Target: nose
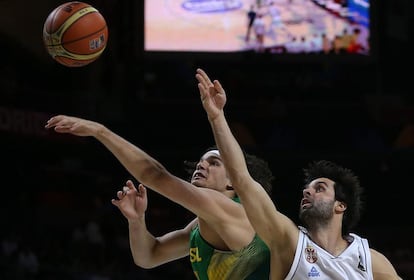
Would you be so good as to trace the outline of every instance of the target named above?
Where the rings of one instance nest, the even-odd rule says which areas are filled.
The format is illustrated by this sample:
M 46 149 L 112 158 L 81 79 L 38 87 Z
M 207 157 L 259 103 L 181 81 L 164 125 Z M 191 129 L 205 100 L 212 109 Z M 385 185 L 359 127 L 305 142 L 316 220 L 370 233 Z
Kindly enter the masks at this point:
M 311 194 L 311 190 L 309 188 L 305 188 L 304 190 L 303 188 L 303 196 L 306 197 L 310 196 Z
M 206 168 L 206 164 L 205 166 L 206 161 L 204 160 L 200 160 L 197 164 L 196 168 L 197 170 L 204 169 Z

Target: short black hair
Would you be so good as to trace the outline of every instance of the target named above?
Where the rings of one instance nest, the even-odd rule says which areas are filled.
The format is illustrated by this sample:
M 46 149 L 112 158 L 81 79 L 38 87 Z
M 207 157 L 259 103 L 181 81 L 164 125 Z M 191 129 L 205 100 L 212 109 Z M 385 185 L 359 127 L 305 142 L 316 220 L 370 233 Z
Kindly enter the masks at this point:
M 307 185 L 312 181 L 318 178 L 324 177 L 334 181 L 335 199 L 344 203 L 347 205 L 342 225 L 342 233 L 344 236 L 349 234 L 350 230 L 359 222 L 361 215 L 362 207 L 363 209 L 362 194 L 363 190 L 360 184 L 359 178 L 355 175 L 353 171 L 328 160 L 320 160 L 318 161 L 314 161 L 309 164 L 307 168 L 304 168 L 305 181 L 305 185 Z
M 267 161 L 255 155 L 246 152 L 242 150 L 245 158 L 247 167 L 249 172 L 253 179 L 259 183 L 264 188 L 266 192 L 270 195 L 272 191 L 272 185 L 274 177 Z M 197 162 L 191 161 L 184 161 L 185 169 L 191 176 L 196 168 Z M 204 154 L 212 150 L 218 150 L 217 146 L 215 145 L 208 148 L 204 151 Z

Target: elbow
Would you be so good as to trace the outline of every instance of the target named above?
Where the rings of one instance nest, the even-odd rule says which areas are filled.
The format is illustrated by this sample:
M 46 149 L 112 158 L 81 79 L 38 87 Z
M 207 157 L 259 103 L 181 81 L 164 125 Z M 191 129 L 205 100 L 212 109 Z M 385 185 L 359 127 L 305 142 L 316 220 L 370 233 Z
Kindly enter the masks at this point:
M 136 261 L 134 261 L 135 265 L 143 269 L 151 269 L 157 266 L 154 265 L 148 264 L 147 263 L 143 263 Z
M 231 174 L 230 178 L 233 184 L 238 190 L 239 191 L 246 191 L 247 187 L 254 184 L 255 182 L 249 173 L 244 174 L 240 173 L 236 173 L 236 174 L 232 176 L 232 174 Z
M 159 265 L 155 263 L 148 260 L 138 259 L 140 258 L 134 258 L 134 264 L 139 267 L 143 269 L 151 269 L 158 266 Z
M 167 175 L 168 177 L 168 172 L 162 165 L 155 162 L 156 163 L 152 162 L 151 163 L 147 163 L 141 170 L 139 175 L 137 179 L 143 184 L 145 185 L 152 186 L 156 186 L 158 182 L 161 182 Z
M 158 248 L 159 242 L 157 238 L 155 238 L 154 242 L 150 241 L 145 244 L 139 244 L 141 245 L 135 244 L 138 246 L 131 245 L 131 252 L 134 264 L 139 267 L 145 269 L 150 269 L 159 266 L 162 262 L 162 256 L 159 255 L 159 250 Z

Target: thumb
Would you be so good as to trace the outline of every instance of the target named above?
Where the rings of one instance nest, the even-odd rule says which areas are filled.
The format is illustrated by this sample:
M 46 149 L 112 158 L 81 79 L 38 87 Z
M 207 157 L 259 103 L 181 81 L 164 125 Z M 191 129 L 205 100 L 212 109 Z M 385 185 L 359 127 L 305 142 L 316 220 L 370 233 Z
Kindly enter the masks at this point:
M 115 199 L 111 199 L 111 203 L 115 206 L 119 208 L 119 205 L 120 201 Z

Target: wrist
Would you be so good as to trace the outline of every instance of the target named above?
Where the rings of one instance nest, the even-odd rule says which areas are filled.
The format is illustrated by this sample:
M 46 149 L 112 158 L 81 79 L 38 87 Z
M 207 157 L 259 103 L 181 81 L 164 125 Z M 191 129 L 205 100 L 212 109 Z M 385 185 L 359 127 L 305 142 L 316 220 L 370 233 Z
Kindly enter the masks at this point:
M 107 136 L 109 130 L 103 125 L 99 123 L 97 123 L 95 129 L 94 134 L 93 136 L 98 139 L 106 137 L 106 134 Z
M 210 123 L 221 123 L 219 122 L 225 121 L 224 112 L 222 111 L 220 112 L 222 113 L 216 114 L 213 116 L 208 116 L 208 119 Z
M 142 215 L 142 216 L 135 218 L 128 219 L 128 222 L 130 226 L 140 226 L 145 225 L 145 215 Z

